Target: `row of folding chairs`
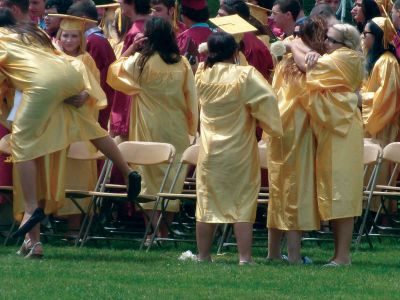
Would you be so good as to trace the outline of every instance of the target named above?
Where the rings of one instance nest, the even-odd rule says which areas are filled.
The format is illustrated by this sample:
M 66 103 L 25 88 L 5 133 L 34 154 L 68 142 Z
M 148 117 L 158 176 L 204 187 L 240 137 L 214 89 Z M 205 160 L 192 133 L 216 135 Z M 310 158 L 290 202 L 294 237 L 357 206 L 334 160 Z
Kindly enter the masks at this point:
M 151 240 L 147 247 L 147 251 L 155 244 L 159 244 L 163 241 L 184 242 L 195 242 L 195 237 L 192 230 L 188 233 L 175 230 L 166 220 L 166 209 L 170 200 L 179 200 L 183 203 L 190 202 L 195 205 L 196 200 L 195 181 L 187 179 L 181 193 L 172 193 L 176 186 L 180 173 L 186 170 L 185 165 L 195 167 L 197 163 L 199 148 L 197 144 L 190 146 L 183 154 L 169 190 L 165 191 L 165 183 L 171 172 L 171 167 L 175 157 L 175 149 L 171 144 L 138 142 L 125 142 L 118 145 L 119 148 L 127 162 L 133 165 L 140 166 L 163 164 L 169 165 L 157 195 L 140 195 L 134 203 L 137 208 L 142 211 L 143 215 L 149 219 L 153 217 L 157 207 L 161 203 L 161 213 L 155 228 L 148 221 L 144 231 L 139 232 L 135 240 L 140 242 L 140 249 L 144 248 L 146 237 L 151 233 Z M 366 184 L 364 190 L 365 209 L 355 233 L 355 244 L 357 249 L 360 245 L 362 238 L 366 238 L 372 248 L 371 236 L 382 236 L 383 231 L 396 231 L 395 226 L 383 226 L 379 224 L 380 212 L 388 213 L 385 203 L 389 201 L 396 201 L 400 199 L 400 187 L 396 187 L 397 171 L 400 160 L 400 143 L 393 143 L 387 146 L 383 150 L 376 144 L 365 141 L 364 146 L 364 176 Z M 76 238 L 75 245 L 84 246 L 89 240 L 110 239 L 119 234 L 116 230 L 108 232 L 102 228 L 100 215 L 106 201 L 127 201 L 127 196 L 125 192 L 118 192 L 118 190 L 127 188 L 123 185 L 109 184 L 112 167 L 112 162 L 106 159 L 94 191 L 67 190 L 66 195 L 80 210 L 85 216 L 79 233 Z M 98 160 L 103 158 L 102 153 L 90 153 L 83 143 L 75 143 L 69 147 L 68 158 L 80 160 Z M 390 179 L 387 185 L 377 185 L 377 179 L 382 161 L 391 162 L 395 165 Z M 230 241 L 232 237 L 232 228 L 230 224 L 224 224 L 221 229 L 221 233 L 218 243 L 218 252 L 222 252 L 223 247 L 236 244 Z M 166 238 L 160 238 L 155 234 L 163 221 L 170 228 L 170 236 Z M 266 153 L 267 149 L 265 144 L 261 143 L 259 149 L 261 168 L 267 169 Z M 380 197 L 381 201 L 378 213 L 372 219 L 370 209 L 372 200 L 376 196 Z M 266 209 L 268 202 L 268 189 L 260 189 L 258 204 Z M 150 216 L 143 211 L 141 204 L 154 201 L 154 207 Z M 0 152 L 9 153 L 8 140 L 7 136 L 0 141 Z M 80 207 L 80 199 L 91 197 L 90 203 L 86 212 Z M 0 187 L 0 193 L 10 195 L 13 187 Z M 5 242 L 6 243 L 16 224 L 14 223 Z M 126 232 L 120 232 L 121 237 Z M 191 216 L 193 222 L 195 217 Z M 393 222 L 397 224 L 396 218 Z
M 112 161 L 106 160 L 99 177 L 96 186 L 93 190 L 66 190 L 66 197 L 74 203 L 85 216 L 78 234 L 75 241 L 75 245 L 83 246 L 89 239 L 112 239 L 111 234 L 106 234 L 99 218 L 104 202 L 116 200 L 127 202 L 127 192 L 118 192 L 118 190 L 126 190 L 126 185 L 109 184 L 112 167 Z M 164 187 L 171 170 L 175 155 L 175 149 L 172 145 L 164 143 L 136 142 L 122 142 L 118 147 L 124 158 L 130 165 L 139 166 L 167 164 L 167 169 L 159 191 L 164 191 Z M 79 160 L 97 160 L 105 158 L 101 153 L 91 153 L 83 142 L 78 142 L 71 145 L 68 152 L 68 158 Z M 141 204 L 155 201 L 153 214 L 159 201 L 158 195 L 139 195 L 133 204 L 141 210 L 145 216 Z M 2 138 L 0 142 L 0 151 L 10 155 L 9 139 L 9 135 Z M 90 202 L 86 213 L 80 204 L 80 200 L 90 197 Z M 6 187 L 0 187 L 0 193 L 12 194 L 13 188 L 11 185 Z M 16 227 L 17 222 L 14 222 L 4 243 L 6 244 Z M 134 239 L 141 242 L 142 248 L 147 235 L 141 235 L 140 238 Z M 148 226 L 145 230 L 146 234 L 151 231 L 151 222 L 148 222 Z

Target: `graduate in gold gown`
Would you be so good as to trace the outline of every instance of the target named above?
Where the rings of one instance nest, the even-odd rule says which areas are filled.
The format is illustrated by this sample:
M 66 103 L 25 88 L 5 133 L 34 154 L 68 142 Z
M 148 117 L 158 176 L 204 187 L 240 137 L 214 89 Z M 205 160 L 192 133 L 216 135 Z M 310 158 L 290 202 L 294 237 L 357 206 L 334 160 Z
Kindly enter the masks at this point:
M 107 156 L 114 161 L 126 177 L 133 178 L 131 169 L 126 163 L 112 140 L 91 115 L 86 111 L 90 108 L 84 103 L 93 101 L 94 105 L 102 107 L 105 102 L 104 94 L 91 78 L 91 74 L 87 72 L 82 63 L 78 60 L 70 62 L 56 51 L 47 35 L 35 26 L 30 24 L 10 25 L 0 28 L 0 81 L 2 85 L 6 80 L 13 88 L 22 91 L 22 99 L 16 110 L 12 125 L 11 149 L 15 172 L 19 176 L 14 182 L 20 184 L 24 199 L 24 216 L 19 229 L 16 234 L 20 236 L 27 233 L 27 237 L 18 253 L 32 257 L 42 257 L 42 247 L 39 241 L 40 229 L 37 224 L 47 214 L 56 212 L 64 196 L 62 192 L 64 188 L 62 178 L 44 178 L 41 173 L 47 166 L 42 165 L 49 162 L 42 159 L 50 154 L 61 155 L 60 160 L 66 156 L 62 153 L 73 141 L 90 141 Z M 134 198 L 133 184 L 129 184 L 128 192 L 130 197 Z M 38 202 L 45 199 L 44 203 Z
M 60 28 L 57 34 L 57 42 L 63 52 L 70 56 L 70 60 L 77 59 L 82 61 L 86 68 L 94 77 L 98 85 L 100 85 L 100 73 L 95 62 L 88 52 L 85 51 L 86 47 L 86 39 L 84 35 L 86 22 L 93 23 L 97 22 L 87 19 L 68 15 L 56 14 L 49 14 L 50 17 L 56 17 L 61 19 Z M 67 158 L 66 169 L 66 178 L 65 185 L 67 189 L 82 190 L 92 190 L 95 186 L 97 178 L 97 165 L 96 161 L 85 161 L 75 160 Z M 57 211 L 57 216 L 68 216 L 68 227 L 71 232 L 79 230 L 81 217 L 81 212 L 72 201 L 67 200 L 64 206 Z M 88 113 L 91 113 L 95 119 L 98 119 L 99 108 L 89 104 L 91 109 Z M 89 198 L 79 200 L 81 208 L 86 210 L 89 202 Z M 88 141 L 85 146 L 87 147 L 89 153 L 94 153 L 98 150 Z
M 211 261 L 210 253 L 214 230 L 217 223 L 234 223 L 235 235 L 238 243 L 239 259 L 240 264 L 251 263 L 252 227 L 255 220 L 258 194 L 260 187 L 260 169 L 257 140 L 254 133 L 257 123 L 268 135 L 279 136 L 283 133 L 275 94 L 267 82 L 257 70 L 250 66 L 237 66 L 235 63 L 237 55 L 237 44 L 233 36 L 223 32 L 212 34 L 208 40 L 208 57 L 205 63 L 200 65 L 196 74 L 196 83 L 201 110 L 200 119 L 200 150 L 197 168 L 197 183 L 196 234 L 199 261 Z
M 395 55 L 395 49 L 391 42 L 396 34 L 395 30 L 388 18 L 378 17 L 373 19 L 365 26 L 364 35 L 364 46 L 367 51 L 367 67 L 368 77 L 364 82 L 361 90 L 362 102 L 362 114 L 364 126 L 364 136 L 367 138 L 373 138 L 382 148 L 391 143 L 399 140 L 400 110 L 400 70 L 399 63 Z M 387 184 L 389 179 L 390 167 L 386 161 L 382 163 L 377 184 Z M 373 203 L 373 209 L 377 210 L 379 203 L 377 198 Z
M 363 177 L 363 141 L 361 116 L 357 106 L 358 98 L 356 92 L 360 88 L 364 74 L 363 65 L 363 57 L 358 50 L 360 46 L 360 37 L 356 28 L 347 24 L 336 24 L 329 28 L 325 42 L 328 53 L 317 59 L 317 63 L 312 67 L 314 54 L 310 52 L 306 56 L 297 54 L 296 47 L 292 47 L 292 51 L 296 60 L 301 68 L 305 68 L 305 62 L 308 61 L 307 80 L 307 88 L 309 92 L 309 101 L 306 107 L 311 117 L 311 123 L 316 139 L 316 185 L 319 213 L 322 220 L 331 220 L 333 227 L 335 246 L 335 252 L 328 266 L 346 265 L 350 264 L 350 250 L 355 216 L 361 216 Z M 298 62 L 301 56 L 302 62 Z
M 107 81 L 112 88 L 131 96 L 136 96 L 132 104 L 129 140 L 136 141 L 158 142 L 171 143 L 176 149 L 175 161 L 171 175 L 175 174 L 177 166 L 183 152 L 189 145 L 189 135 L 196 136 L 198 121 L 198 107 L 193 74 L 187 60 L 179 55 L 179 50 L 177 46 L 174 32 L 170 23 L 160 17 L 151 17 L 145 24 L 144 37 L 134 43 L 126 53 L 129 57 L 122 57 L 110 66 Z M 166 166 L 144 166 L 140 168 L 143 176 L 143 194 L 156 195 L 159 191 L 166 170 Z M 179 201 L 170 201 L 166 211 L 177 212 L 179 208 Z M 186 174 L 183 172 L 176 185 L 176 191 L 181 191 Z M 158 234 L 162 237 L 168 235 L 167 228 L 163 227 Z M 154 203 L 148 203 L 143 206 L 148 212 L 154 207 Z M 172 182 L 172 176 L 170 176 L 166 184 L 165 190 L 168 190 Z M 140 52 L 135 52 L 137 47 L 142 42 L 142 48 Z M 157 215 L 153 221 L 157 223 Z M 168 214 L 171 219 L 173 214 Z
M 310 117 L 304 106 L 307 104 L 309 95 L 306 85 L 306 74 L 301 71 L 295 62 L 290 52 L 276 68 L 272 86 L 276 93 L 283 126 L 283 137 L 271 137 L 267 139 L 268 159 L 269 189 L 270 196 L 268 207 L 267 225 L 268 229 L 268 260 L 281 260 L 281 243 L 282 235 L 285 231 L 287 239 L 288 259 L 289 263 L 305 263 L 307 258 L 301 258 L 300 251 L 302 231 L 319 230 L 320 223 L 315 187 L 315 145 L 314 136 L 310 124 Z M 327 28 L 326 23 L 321 17 L 306 20 L 299 33 L 311 48 L 321 54 L 325 53 L 324 41 Z

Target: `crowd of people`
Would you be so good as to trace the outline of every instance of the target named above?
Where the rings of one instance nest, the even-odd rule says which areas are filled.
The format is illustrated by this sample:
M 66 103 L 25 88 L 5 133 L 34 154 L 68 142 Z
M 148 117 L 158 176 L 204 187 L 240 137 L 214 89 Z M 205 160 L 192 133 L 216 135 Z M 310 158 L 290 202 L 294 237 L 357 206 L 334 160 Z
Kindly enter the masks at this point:
M 69 160 L 67 156 L 69 145 L 82 140 L 91 152 L 99 150 L 115 164 L 111 182 L 127 184 L 128 199 L 134 200 L 138 193 L 141 179 L 141 194 L 157 194 L 167 168 L 158 166 L 143 166 L 138 169 L 141 177 L 124 160 L 114 141 L 138 141 L 171 143 L 177 151 L 171 173 L 176 172 L 181 155 L 190 145 L 190 136 L 196 136 L 200 149 L 196 171 L 196 236 L 198 251 L 196 261 L 211 261 L 211 249 L 217 224 L 233 223 L 241 265 L 252 264 L 252 235 L 261 183 L 260 160 L 267 160 L 269 196 L 267 221 L 268 233 L 268 261 L 284 260 L 294 264 L 309 264 L 312 260 L 301 255 L 301 239 L 304 231 L 318 230 L 322 221 L 331 221 L 335 251 L 325 266 L 335 267 L 351 264 L 350 251 L 355 217 L 362 214 L 363 168 L 363 139 L 367 138 L 383 147 L 399 138 L 400 110 L 400 1 L 355 0 L 352 12 L 353 24 L 338 20 L 339 0 L 318 0 L 308 17 L 300 0 L 253 1 L 221 0 L 217 17 L 211 18 L 206 0 L 126 0 L 97 6 L 90 0 L 0 0 L 0 80 L 1 84 L 0 135 L 10 134 L 11 161 L 3 154 L 0 163 L 0 185 L 13 185 L 13 216 L 22 222 L 15 235 L 26 237 L 17 254 L 29 258 L 43 258 L 43 246 L 40 241 L 40 222 L 49 214 L 66 218 L 71 231 L 79 229 L 82 215 L 65 198 L 65 189 L 93 189 L 101 166 L 94 162 Z M 166 220 L 155 235 L 168 237 L 168 224 L 181 207 L 179 201 L 169 201 Z M 160 213 L 151 214 L 154 203 L 142 205 L 148 221 L 156 224 Z M 384 165 L 378 181 L 386 183 L 389 171 L 389 165 Z M 258 143 L 266 143 L 268 156 L 259 158 Z M 281 241 L 284 234 L 287 239 L 287 256 L 281 254 Z M 183 185 L 186 175 L 184 171 L 176 184 L 177 192 Z M 127 206 L 126 211 L 134 214 L 134 207 Z

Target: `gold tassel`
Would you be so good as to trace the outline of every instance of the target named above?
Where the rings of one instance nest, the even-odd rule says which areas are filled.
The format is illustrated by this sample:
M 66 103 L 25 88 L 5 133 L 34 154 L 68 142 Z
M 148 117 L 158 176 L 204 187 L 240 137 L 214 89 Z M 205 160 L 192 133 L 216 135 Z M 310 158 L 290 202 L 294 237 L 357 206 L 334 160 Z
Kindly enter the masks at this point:
M 122 30 L 122 13 L 120 8 L 118 8 L 116 12 L 118 15 L 118 22 L 117 27 L 118 25 L 118 32 L 121 32 Z
M 179 11 L 178 7 L 179 9 L 178 1 L 176 0 L 175 3 L 174 10 L 173 23 L 173 27 L 176 32 L 178 29 L 178 15 Z

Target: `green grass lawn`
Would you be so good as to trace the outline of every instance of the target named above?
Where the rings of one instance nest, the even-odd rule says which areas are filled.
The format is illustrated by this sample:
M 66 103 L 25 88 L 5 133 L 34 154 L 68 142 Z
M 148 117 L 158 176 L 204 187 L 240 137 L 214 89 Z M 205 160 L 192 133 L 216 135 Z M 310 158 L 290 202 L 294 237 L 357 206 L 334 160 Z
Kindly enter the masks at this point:
M 55 242 L 45 245 L 46 257 L 41 261 L 28 260 L 15 256 L 16 246 L 0 247 L 0 299 L 7 299 L 139 299 L 230 299 L 302 299 L 306 298 L 319 299 L 399 299 L 400 283 L 400 245 L 397 239 L 380 244 L 376 242 L 373 250 L 365 249 L 353 254 L 353 266 L 334 269 L 321 268 L 330 257 L 332 245 L 327 244 L 320 247 L 310 243 L 304 246 L 304 254 L 315 260 L 313 266 L 291 266 L 281 263 L 267 263 L 265 259 L 266 250 L 262 248 L 255 248 L 254 255 L 257 265 L 238 267 L 236 251 L 233 247 L 225 255 L 216 257 L 214 263 L 182 262 L 178 260 L 180 253 L 188 249 L 195 250 L 194 245 L 167 246 L 162 249 L 155 249 L 148 253 L 131 250 L 127 246 L 137 247 L 136 244 L 120 244 L 117 249 L 112 249 L 104 244 L 100 248 L 87 247 L 83 249 L 63 246 Z

